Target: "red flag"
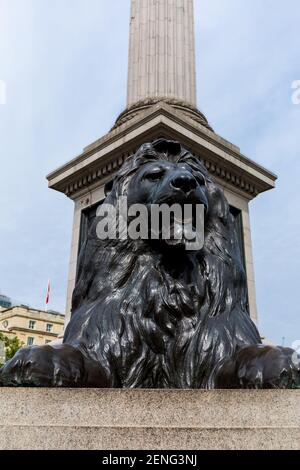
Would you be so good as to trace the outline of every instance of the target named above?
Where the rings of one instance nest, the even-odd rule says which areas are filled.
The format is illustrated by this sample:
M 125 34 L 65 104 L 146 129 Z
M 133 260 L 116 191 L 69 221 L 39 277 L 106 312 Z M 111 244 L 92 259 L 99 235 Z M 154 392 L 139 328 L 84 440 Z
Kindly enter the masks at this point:
M 46 295 L 46 299 L 45 302 L 46 306 L 48 305 L 49 301 L 51 287 L 50 286 L 50 281 L 49 279 L 48 283 Z

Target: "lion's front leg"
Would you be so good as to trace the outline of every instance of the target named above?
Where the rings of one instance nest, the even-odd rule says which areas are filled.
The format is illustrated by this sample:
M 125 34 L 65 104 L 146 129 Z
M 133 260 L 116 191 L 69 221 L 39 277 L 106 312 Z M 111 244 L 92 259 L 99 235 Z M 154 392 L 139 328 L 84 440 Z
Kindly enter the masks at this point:
M 216 388 L 300 388 L 300 367 L 296 352 L 292 349 L 288 348 L 259 345 L 253 345 L 239 350 L 233 358 L 224 363 L 219 371 L 216 382 Z
M 52 346 L 48 345 L 36 347 L 32 347 L 20 349 L 13 358 L 4 365 L 0 371 L 0 386 L 26 386 L 49 387 L 105 387 L 107 382 L 100 364 L 94 362 L 85 358 L 79 350 L 66 344 Z

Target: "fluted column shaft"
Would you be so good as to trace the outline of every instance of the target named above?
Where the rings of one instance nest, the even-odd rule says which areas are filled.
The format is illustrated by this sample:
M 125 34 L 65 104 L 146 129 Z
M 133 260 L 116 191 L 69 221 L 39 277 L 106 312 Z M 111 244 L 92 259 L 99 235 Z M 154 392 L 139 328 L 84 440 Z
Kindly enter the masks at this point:
M 137 102 L 152 97 L 158 97 L 175 99 L 189 103 L 196 106 L 195 59 L 194 19 L 193 0 L 131 0 L 131 14 L 128 75 L 128 88 L 127 103 L 128 107 Z

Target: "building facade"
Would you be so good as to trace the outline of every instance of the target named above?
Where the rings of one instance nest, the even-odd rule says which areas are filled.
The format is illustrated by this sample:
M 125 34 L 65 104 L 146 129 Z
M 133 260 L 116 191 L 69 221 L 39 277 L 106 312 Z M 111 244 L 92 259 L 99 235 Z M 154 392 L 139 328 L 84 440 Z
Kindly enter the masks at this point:
M 244 155 L 238 147 L 216 134 L 206 118 L 196 107 L 195 50 L 193 0 L 131 0 L 127 106 L 117 119 L 113 128 L 103 137 L 86 147 L 80 155 L 48 175 L 49 187 L 61 192 L 74 201 L 74 215 L 66 310 L 66 321 L 70 315 L 72 293 L 76 282 L 78 254 L 96 212 L 97 206 L 104 200 L 104 185 L 112 179 L 114 174 L 128 157 L 138 149 L 141 144 L 160 138 L 176 140 L 199 158 L 216 181 L 223 189 L 236 220 L 248 285 L 249 312 L 253 320 L 257 322 L 257 315 L 249 208 L 250 202 L 261 193 L 275 187 L 276 176 Z
M 16 337 L 22 342 L 24 346 L 43 345 L 52 342 L 63 332 L 64 320 L 64 315 L 56 312 L 48 311 L 43 311 L 24 306 L 15 306 L 8 308 L 0 308 L 0 332 L 9 338 Z

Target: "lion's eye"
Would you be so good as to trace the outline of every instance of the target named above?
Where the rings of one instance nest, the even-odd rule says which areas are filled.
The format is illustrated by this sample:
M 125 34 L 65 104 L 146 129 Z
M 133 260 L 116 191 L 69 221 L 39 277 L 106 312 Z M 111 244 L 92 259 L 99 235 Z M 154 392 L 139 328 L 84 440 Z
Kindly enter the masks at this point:
M 162 169 L 158 169 L 144 175 L 144 178 L 151 181 L 156 181 L 160 179 L 163 176 L 164 172 Z

